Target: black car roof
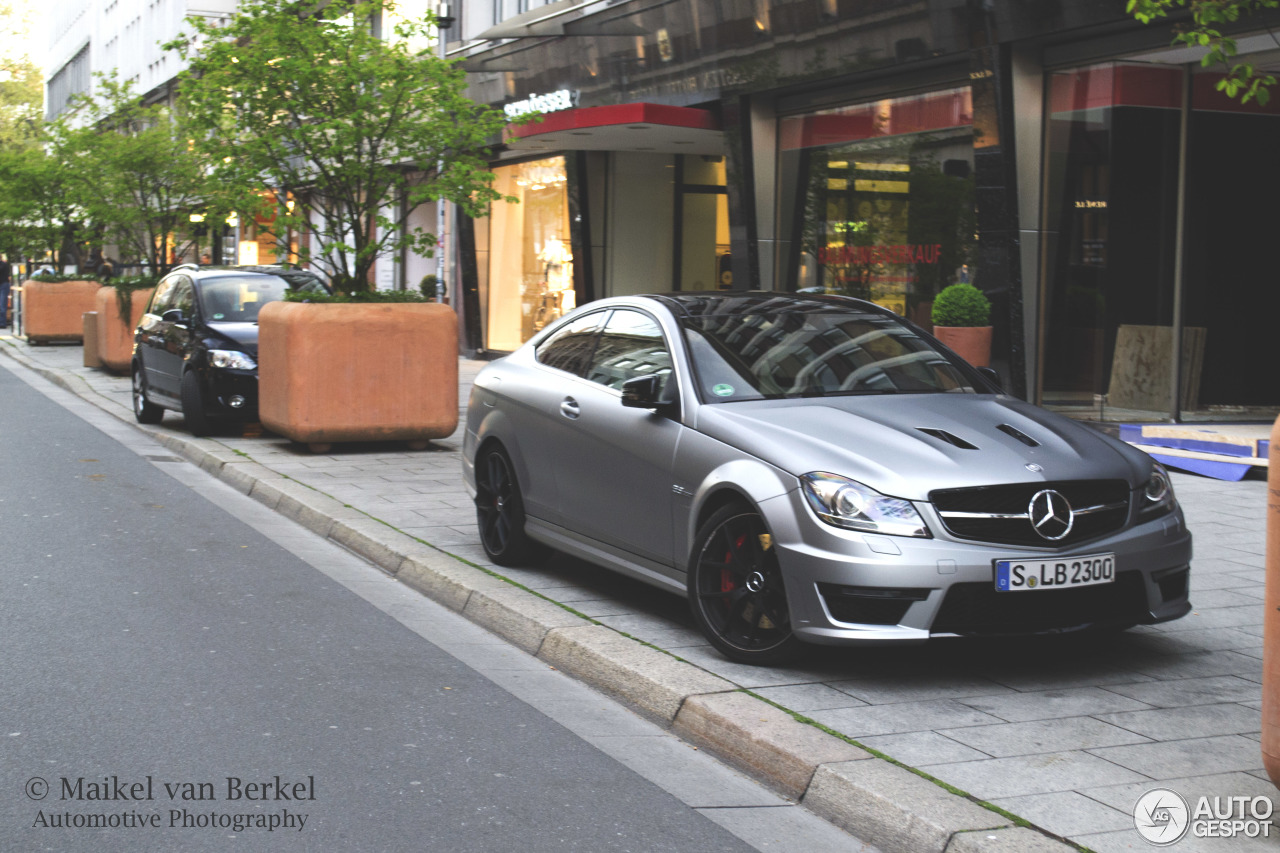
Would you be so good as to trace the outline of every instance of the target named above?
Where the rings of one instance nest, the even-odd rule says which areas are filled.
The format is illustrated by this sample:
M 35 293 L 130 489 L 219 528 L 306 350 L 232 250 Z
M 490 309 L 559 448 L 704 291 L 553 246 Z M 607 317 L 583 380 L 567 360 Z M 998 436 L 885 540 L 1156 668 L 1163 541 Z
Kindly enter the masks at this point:
M 290 286 L 295 288 L 304 284 L 318 283 L 327 290 L 328 286 L 319 275 L 309 270 L 271 265 L 215 265 L 189 266 L 186 271 L 190 272 L 197 280 L 208 277 L 249 273 L 272 276 L 284 279 Z

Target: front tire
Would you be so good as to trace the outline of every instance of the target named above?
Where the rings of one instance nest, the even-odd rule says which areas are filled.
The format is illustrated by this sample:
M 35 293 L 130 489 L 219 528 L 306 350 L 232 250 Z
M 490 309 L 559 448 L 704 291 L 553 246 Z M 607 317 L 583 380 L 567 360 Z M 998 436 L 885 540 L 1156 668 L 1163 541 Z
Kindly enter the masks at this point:
M 193 436 L 201 437 L 211 435 L 214 430 L 212 422 L 206 413 L 198 376 L 195 371 L 188 371 L 183 377 L 181 383 L 181 399 L 183 415 L 188 429 Z
M 150 402 L 146 393 L 146 384 L 141 366 L 135 365 L 132 375 L 132 393 L 134 414 L 138 423 L 150 425 L 158 424 L 163 420 L 164 409 Z
M 793 633 L 783 579 L 772 538 L 762 517 L 757 511 L 741 504 L 733 504 L 716 511 L 700 528 L 694 544 L 687 579 L 689 600 L 694 621 L 715 648 L 731 660 L 754 665 L 769 665 L 784 662 L 796 656 L 800 649 L 800 642 Z
M 476 493 L 477 522 L 483 547 L 489 558 L 497 565 L 513 567 L 537 562 L 546 552 L 545 547 L 531 540 L 525 532 L 525 516 L 522 496 L 510 458 L 500 445 L 490 445 L 482 451 L 476 462 Z

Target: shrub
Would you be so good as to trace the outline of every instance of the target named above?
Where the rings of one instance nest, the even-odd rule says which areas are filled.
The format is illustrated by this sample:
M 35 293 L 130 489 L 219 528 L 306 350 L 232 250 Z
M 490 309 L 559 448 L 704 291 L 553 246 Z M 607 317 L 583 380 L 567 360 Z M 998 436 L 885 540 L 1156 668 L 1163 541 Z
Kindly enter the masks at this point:
M 944 288 L 938 295 L 933 304 L 931 320 L 935 326 L 954 327 L 981 327 L 989 325 L 991 304 L 987 297 L 973 285 L 966 283 L 957 283 Z
M 291 291 L 285 294 L 285 300 L 292 302 L 327 303 L 401 303 L 433 301 L 414 291 L 357 291 L 349 293 L 338 291 L 332 294 L 327 294 L 314 291 Z

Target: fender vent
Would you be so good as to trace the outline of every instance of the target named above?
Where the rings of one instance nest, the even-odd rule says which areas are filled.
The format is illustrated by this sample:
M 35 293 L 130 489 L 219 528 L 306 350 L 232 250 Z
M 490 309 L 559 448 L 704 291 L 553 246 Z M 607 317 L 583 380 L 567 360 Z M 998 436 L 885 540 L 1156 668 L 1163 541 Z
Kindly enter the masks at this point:
M 918 428 L 918 431 L 949 444 L 962 449 L 970 449 L 975 450 L 979 448 L 961 438 L 944 430 L 928 428 Z
M 1039 442 L 1017 429 L 1007 424 L 1003 424 L 996 427 L 1001 431 L 1028 446 L 1032 447 L 1036 447 L 1040 446 Z

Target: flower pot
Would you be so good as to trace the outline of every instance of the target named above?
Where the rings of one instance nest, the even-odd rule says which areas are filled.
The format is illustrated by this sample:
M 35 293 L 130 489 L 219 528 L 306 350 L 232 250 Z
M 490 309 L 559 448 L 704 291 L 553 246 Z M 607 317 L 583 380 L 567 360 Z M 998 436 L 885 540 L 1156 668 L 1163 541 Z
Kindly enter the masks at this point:
M 107 370 L 117 373 L 127 373 L 131 365 L 134 339 L 134 331 L 144 313 L 154 288 L 139 289 L 131 291 L 128 317 L 122 315 L 118 288 L 111 286 L 104 286 L 96 293 L 97 337 L 99 359 Z
M 276 302 L 265 305 L 259 315 L 259 419 L 266 429 L 322 451 L 335 442 L 400 440 L 422 449 L 428 440 L 452 435 L 458 423 L 457 315 L 447 305 L 432 303 L 302 303 Z
M 985 367 L 990 366 L 992 332 L 992 326 L 976 327 L 955 327 L 935 326 L 933 332 L 934 336 L 970 364 L 976 367 Z
M 66 341 L 83 342 L 83 314 L 96 310 L 96 295 L 101 286 L 97 281 L 72 281 L 54 282 L 24 281 L 22 292 L 23 327 L 29 343 L 35 344 L 53 341 Z

